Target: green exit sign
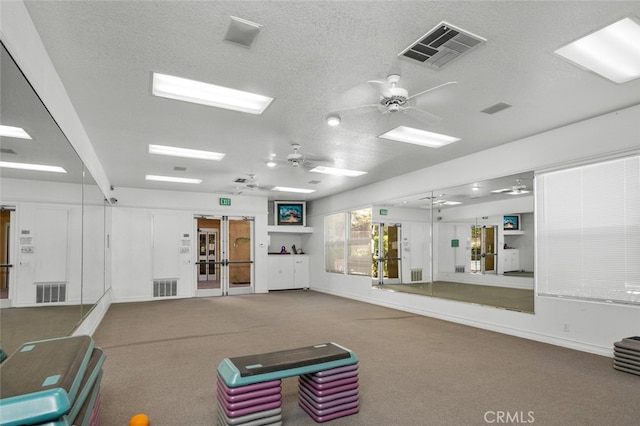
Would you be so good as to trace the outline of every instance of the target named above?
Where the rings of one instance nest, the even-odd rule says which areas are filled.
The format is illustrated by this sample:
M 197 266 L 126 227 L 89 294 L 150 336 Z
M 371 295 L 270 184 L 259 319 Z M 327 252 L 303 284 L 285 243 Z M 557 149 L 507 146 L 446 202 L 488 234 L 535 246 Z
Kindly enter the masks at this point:
M 230 206 L 231 204 L 231 199 L 229 198 L 219 198 L 219 204 L 222 206 Z
M 379 215 L 386 215 L 388 214 L 388 210 L 386 209 L 380 209 L 379 213 L 381 214 Z

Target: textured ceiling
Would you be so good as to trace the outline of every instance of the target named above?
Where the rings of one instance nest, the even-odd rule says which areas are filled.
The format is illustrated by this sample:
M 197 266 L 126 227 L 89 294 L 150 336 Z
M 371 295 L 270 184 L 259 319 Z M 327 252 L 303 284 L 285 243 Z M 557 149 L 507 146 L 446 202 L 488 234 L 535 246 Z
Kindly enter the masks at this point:
M 27 8 L 113 186 L 211 192 L 239 192 L 233 179 L 255 173 L 260 187 L 295 186 L 318 190 L 309 196 L 298 196 L 244 188 L 244 193 L 267 196 L 271 199 L 314 199 L 405 173 L 639 103 L 640 79 L 620 86 L 570 64 L 552 53 L 556 48 L 628 15 L 640 15 L 639 2 L 614 2 L 376 1 L 197 1 L 26 1 Z M 450 81 L 459 83 L 433 93 L 426 108 L 444 119 L 430 127 L 399 114 L 387 118 L 377 113 L 345 115 L 341 127 L 328 127 L 323 120 L 331 110 L 349 104 L 350 89 L 374 79 L 381 79 L 391 72 L 399 72 L 410 94 Z M 267 95 L 276 99 L 260 117 L 151 96 L 149 79 L 154 71 Z M 486 43 L 437 71 L 396 56 L 405 48 L 443 20 L 487 39 Z M 326 164 L 369 172 L 358 178 L 332 177 L 281 164 L 271 170 L 264 164 L 271 153 L 282 159 L 291 152 L 291 143 L 300 143 L 303 153 L 332 160 Z M 458 142 L 436 150 L 379 139 L 378 135 L 400 123 L 462 138 Z M 169 145 L 227 153 L 222 162 L 180 159 L 147 154 L 147 144 Z M 250 49 L 223 41 L 232 15 L 263 25 Z M 203 178 L 203 184 L 195 186 L 144 181 L 145 174 Z M 494 115 L 483 114 L 481 110 L 502 101 L 514 106 Z

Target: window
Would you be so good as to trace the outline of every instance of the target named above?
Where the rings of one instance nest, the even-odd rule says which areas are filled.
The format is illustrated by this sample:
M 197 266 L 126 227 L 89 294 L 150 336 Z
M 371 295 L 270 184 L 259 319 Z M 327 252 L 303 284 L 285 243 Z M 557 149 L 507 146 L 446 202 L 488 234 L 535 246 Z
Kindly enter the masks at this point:
M 345 213 L 341 213 L 325 216 L 325 272 L 346 273 L 356 275 L 371 275 L 371 208 L 365 208 Z
M 537 263 L 538 294 L 625 303 L 640 304 L 640 157 L 636 156 L 537 175 L 536 205 L 538 234 Z
M 348 256 L 347 260 L 348 266 L 348 273 L 355 275 L 371 275 L 371 223 L 372 211 L 370 207 L 364 209 L 356 210 L 349 212 L 350 225 L 349 223 Z
M 339 213 L 327 216 L 326 215 L 324 224 L 325 234 L 325 272 L 345 273 L 345 264 L 344 260 L 345 256 L 346 228 L 346 213 Z

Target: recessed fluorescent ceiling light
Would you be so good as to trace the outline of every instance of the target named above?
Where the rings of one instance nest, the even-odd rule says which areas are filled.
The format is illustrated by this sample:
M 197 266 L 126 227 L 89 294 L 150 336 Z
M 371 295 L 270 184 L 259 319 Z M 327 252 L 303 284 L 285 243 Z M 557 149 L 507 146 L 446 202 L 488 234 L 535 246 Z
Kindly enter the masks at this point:
M 67 173 L 65 169 L 61 167 L 57 166 L 43 165 L 38 164 L 20 163 L 0 161 L 0 168 L 10 168 L 26 170 L 39 171 L 51 172 L 58 173 Z
M 459 141 L 460 138 L 439 134 L 426 131 L 405 126 L 399 126 L 379 136 L 381 138 L 430 147 L 434 148 L 438 148 L 451 143 Z
M 291 187 L 285 187 L 277 186 L 272 188 L 273 191 L 289 192 L 300 193 L 312 193 L 316 191 L 312 189 L 293 188 Z
M 146 175 L 145 178 L 146 180 L 168 182 L 183 183 L 195 184 L 199 184 L 203 181 L 200 179 L 185 178 L 175 177 L 164 176 L 150 175 Z
M 30 135 L 22 128 L 4 125 L 0 125 L 0 136 L 11 137 L 15 138 L 28 139 L 32 139 Z
M 159 145 L 155 145 L 149 144 L 149 153 L 155 154 L 182 157 L 221 161 L 225 154 L 215 152 L 198 150 L 175 147 Z
M 273 100 L 273 98 L 233 89 L 173 76 L 157 73 L 153 73 L 152 95 L 195 103 L 243 112 L 257 115 L 261 114 Z
M 344 176 L 353 177 L 360 176 L 368 172 L 336 168 L 322 166 L 318 166 L 308 171 L 313 172 L 327 174 L 337 176 Z
M 555 51 L 559 55 L 578 65 L 594 72 L 610 80 L 620 84 L 640 77 L 640 25 L 634 20 L 628 17 L 573 42 Z

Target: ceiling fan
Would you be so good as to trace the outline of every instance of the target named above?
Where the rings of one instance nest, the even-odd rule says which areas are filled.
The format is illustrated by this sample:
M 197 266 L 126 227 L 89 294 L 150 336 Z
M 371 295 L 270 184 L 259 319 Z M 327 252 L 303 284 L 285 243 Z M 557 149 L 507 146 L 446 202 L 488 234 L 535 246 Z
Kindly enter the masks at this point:
M 234 179 L 234 183 L 237 184 L 232 193 L 237 195 L 241 194 L 245 191 L 266 190 L 270 190 L 271 187 L 260 186 L 258 182 L 255 174 L 248 174 L 249 177 L 247 178 L 242 177 Z
M 275 163 L 279 163 L 288 164 L 295 168 L 304 167 L 312 167 L 316 163 L 327 162 L 331 160 L 318 157 L 308 153 L 303 154 L 301 151 L 301 145 L 297 143 L 291 144 L 292 152 L 287 155 L 286 159 L 280 160 L 273 158 L 268 161 Z
M 369 80 L 366 85 L 359 85 L 345 93 L 345 99 L 348 103 L 349 98 L 357 98 L 362 104 L 333 111 L 329 117 L 341 114 L 360 113 L 374 111 L 384 115 L 391 115 L 399 113 L 403 113 L 417 120 L 430 125 L 437 124 L 442 118 L 421 108 L 430 93 L 437 90 L 453 84 L 458 84 L 454 80 L 410 95 L 408 91 L 400 85 L 400 74 L 390 74 L 383 80 Z

